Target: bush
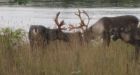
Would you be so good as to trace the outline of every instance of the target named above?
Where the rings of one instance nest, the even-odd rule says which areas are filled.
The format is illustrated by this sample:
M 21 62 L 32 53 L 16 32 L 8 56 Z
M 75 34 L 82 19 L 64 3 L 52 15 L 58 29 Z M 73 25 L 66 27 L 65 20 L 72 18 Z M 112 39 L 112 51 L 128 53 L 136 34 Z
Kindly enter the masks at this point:
M 11 49 L 12 47 L 20 43 L 21 42 L 23 42 L 23 36 L 25 36 L 25 31 L 21 29 L 18 29 L 14 30 L 10 28 L 2 28 L 0 31 L 0 39 L 1 45 L 2 43 L 4 47 L 9 48 Z
M 20 5 L 24 4 L 24 5 L 28 3 L 30 0 L 16 0 L 14 1 Z

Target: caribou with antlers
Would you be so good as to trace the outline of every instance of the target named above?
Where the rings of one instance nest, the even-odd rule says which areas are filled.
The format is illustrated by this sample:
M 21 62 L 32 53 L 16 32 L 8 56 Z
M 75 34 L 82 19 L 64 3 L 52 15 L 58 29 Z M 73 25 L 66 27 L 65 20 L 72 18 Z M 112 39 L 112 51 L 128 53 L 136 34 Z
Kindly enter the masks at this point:
M 76 17 L 77 15 L 80 20 L 79 26 L 75 26 L 70 24 L 69 27 L 70 30 L 76 29 L 80 29 L 82 31 L 80 32 L 76 32 L 68 35 L 79 34 L 79 37 L 76 39 L 78 40 L 82 43 L 88 43 L 89 42 L 88 35 L 85 35 L 88 33 L 86 33 L 88 29 L 89 21 L 90 23 L 90 18 L 86 11 L 83 10 L 83 11 L 78 10 L 78 13 L 75 13 Z M 88 20 L 86 24 L 84 20 L 85 19 L 83 19 L 81 14 L 83 14 L 88 17 L 87 18 Z
M 55 20 L 56 25 L 57 23 L 58 28 L 56 29 L 50 29 L 45 27 L 41 25 L 31 25 L 30 29 L 29 30 L 29 39 L 31 47 L 32 48 L 39 47 L 43 48 L 47 47 L 47 46 L 51 41 L 58 40 L 68 41 L 68 38 L 66 34 L 61 31 L 62 30 L 61 27 L 62 26 L 64 25 L 64 21 L 61 21 L 60 24 L 57 20 L 60 13 L 61 12 L 57 13 Z
M 101 38 L 99 39 L 103 38 L 103 43 L 108 46 L 109 46 L 112 34 L 113 36 L 112 38 L 114 41 L 120 38 L 119 36 L 121 29 L 126 29 L 130 31 L 131 32 L 132 32 L 137 28 L 138 24 L 138 18 L 134 16 L 130 15 L 125 15 L 125 16 L 109 17 L 104 17 L 99 20 L 88 29 L 87 31 L 90 38 L 95 38 L 93 39 Z
M 41 25 L 32 25 L 29 30 L 29 34 L 27 35 L 29 35 L 29 39 L 30 43 L 32 49 L 38 47 L 44 48 L 47 47 L 48 44 L 52 41 L 57 40 L 61 40 L 65 42 L 70 42 L 74 39 L 77 39 L 79 43 L 80 42 L 83 41 L 83 37 L 81 32 L 78 32 L 68 33 L 61 31 L 66 29 L 61 27 L 64 25 L 65 25 L 64 20 L 63 20 L 59 22 L 58 19 L 58 18 L 60 14 L 60 13 L 59 11 L 56 15 L 55 20 L 54 20 L 56 24 L 58 27 L 57 29 L 50 29 L 45 27 Z M 77 29 L 81 29 L 84 30 L 83 27 L 87 25 L 85 24 L 83 19 L 82 19 L 80 10 L 79 9 L 78 14 L 76 14 L 80 19 L 81 23 L 80 21 L 80 26 L 76 27 L 75 27 L 72 25 L 70 25 L 69 30 Z M 86 12 L 84 12 L 87 16 L 88 16 Z
M 80 31 L 76 31 L 71 33 L 67 32 L 63 32 L 65 36 L 66 34 L 67 37 L 69 42 L 76 42 L 81 45 L 86 42 L 87 42 L 85 38 L 85 34 L 84 33 L 85 31 L 88 27 L 90 20 L 89 15 L 85 12 L 87 11 L 82 11 L 78 10 L 78 13 L 75 13 L 76 17 L 77 15 L 80 20 L 80 23 L 78 25 L 80 26 L 76 26 L 73 24 L 66 24 L 70 27 L 68 27 L 69 31 L 77 29 L 75 30 L 82 30 Z M 85 14 L 83 15 L 87 16 L 88 20 L 87 25 L 84 20 L 85 19 L 83 19 L 81 14 Z M 58 22 L 58 17 L 60 13 L 59 11 L 59 14 L 58 14 L 56 19 L 55 20 L 56 25 L 59 27 L 60 26 Z M 60 30 L 62 32 L 61 30 L 63 30 L 61 27 Z M 63 19 L 63 21 L 64 21 L 64 20 Z M 60 22 L 60 24 L 61 24 L 61 23 Z
M 67 35 L 66 35 L 62 32 L 57 29 L 50 29 L 45 27 L 41 25 L 33 25 L 30 27 L 29 34 L 29 39 L 31 47 L 32 48 L 39 47 L 43 48 L 47 47 L 47 43 L 48 45 L 51 41 L 58 40 L 68 41 L 68 39 Z

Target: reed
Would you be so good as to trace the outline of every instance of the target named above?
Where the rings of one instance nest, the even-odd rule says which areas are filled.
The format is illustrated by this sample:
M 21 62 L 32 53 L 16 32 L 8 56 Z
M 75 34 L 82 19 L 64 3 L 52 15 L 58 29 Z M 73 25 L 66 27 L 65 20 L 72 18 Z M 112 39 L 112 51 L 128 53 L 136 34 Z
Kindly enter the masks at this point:
M 1 34 L 0 39 L 0 75 L 140 75 L 140 65 L 135 63 L 133 59 L 134 49 L 131 45 L 125 43 L 120 40 L 116 42 L 111 42 L 111 44 L 108 48 L 104 47 L 100 44 L 95 46 L 96 45 L 91 44 L 87 45 L 78 45 L 78 42 L 71 42 L 68 44 L 65 43 L 60 41 L 52 41 L 46 49 L 40 49 L 32 50 L 31 51 L 30 46 L 28 41 L 22 41 L 21 39 L 16 42 L 16 43 L 21 46 L 14 46 L 9 39 L 11 39 L 10 35 L 7 37 L 3 37 Z M 28 40 L 28 38 L 25 39 Z

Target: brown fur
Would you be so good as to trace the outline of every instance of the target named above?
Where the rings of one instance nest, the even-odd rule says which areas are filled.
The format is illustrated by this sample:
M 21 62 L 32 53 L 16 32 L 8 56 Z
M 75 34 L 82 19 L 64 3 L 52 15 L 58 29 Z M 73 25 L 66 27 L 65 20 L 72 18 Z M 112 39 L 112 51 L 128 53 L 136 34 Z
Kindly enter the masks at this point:
M 118 37 L 119 32 L 121 29 L 122 28 L 126 29 L 130 31 L 132 31 L 136 29 L 138 25 L 138 19 L 134 16 L 129 15 L 125 15 L 125 16 L 110 17 L 104 17 L 99 20 L 93 25 L 89 28 L 88 32 L 91 33 L 90 36 L 91 37 L 95 39 L 98 37 L 103 38 L 103 41 L 105 45 L 109 46 L 111 37 L 111 35 L 112 35 L 116 36 L 113 38 L 116 38 L 116 40 L 120 38 L 121 37 Z
M 50 29 L 40 25 L 32 25 L 29 30 L 29 34 L 27 35 L 29 35 L 29 39 L 31 47 L 31 48 L 35 48 L 36 50 L 36 47 L 40 47 L 43 48 L 47 47 L 47 43 L 48 44 L 52 41 L 57 40 L 61 40 L 68 41 L 68 39 L 67 35 L 66 35 L 61 31 L 58 29 Z
M 37 47 L 42 48 L 46 48 L 49 43 L 53 41 L 59 40 L 67 43 L 74 42 L 82 44 L 83 38 L 82 40 L 83 36 L 82 38 L 82 33 L 80 32 L 68 33 L 60 31 L 62 30 L 56 29 L 49 29 L 41 25 L 32 25 L 29 30 L 29 35 L 28 33 L 30 44 L 32 49 L 37 49 Z
M 138 58 L 138 57 L 140 53 L 140 28 L 136 28 L 135 30 L 131 31 L 121 30 L 119 35 L 122 41 L 123 40 L 125 42 L 130 44 L 134 46 L 135 48 L 135 59 L 137 62 Z M 128 40 L 128 38 L 129 38 L 129 39 Z

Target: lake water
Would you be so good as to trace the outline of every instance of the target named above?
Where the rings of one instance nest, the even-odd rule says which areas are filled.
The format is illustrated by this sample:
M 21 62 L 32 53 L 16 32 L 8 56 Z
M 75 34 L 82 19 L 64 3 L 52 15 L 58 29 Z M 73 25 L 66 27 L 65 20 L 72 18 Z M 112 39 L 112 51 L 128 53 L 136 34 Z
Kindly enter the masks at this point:
M 77 9 L 84 10 L 88 13 L 91 19 L 90 22 L 89 26 L 93 24 L 102 17 L 107 16 L 111 16 L 128 15 L 132 15 L 137 16 L 140 20 L 140 8 L 46 8 L 24 7 L 0 7 L 0 28 L 9 27 L 13 28 L 14 29 L 21 28 L 27 31 L 28 31 L 30 26 L 33 25 L 43 25 L 50 28 L 56 28 L 56 26 L 54 20 L 56 13 L 60 11 L 61 13 L 59 19 L 60 20 L 64 20 L 66 24 L 66 27 L 69 24 L 73 24 L 78 25 L 80 21 L 79 22 L 79 18 L 73 13 L 78 11 L 77 10 Z M 84 19 L 86 19 L 86 15 L 85 17 L 83 14 Z M 86 22 L 88 20 L 85 20 L 85 21 Z

